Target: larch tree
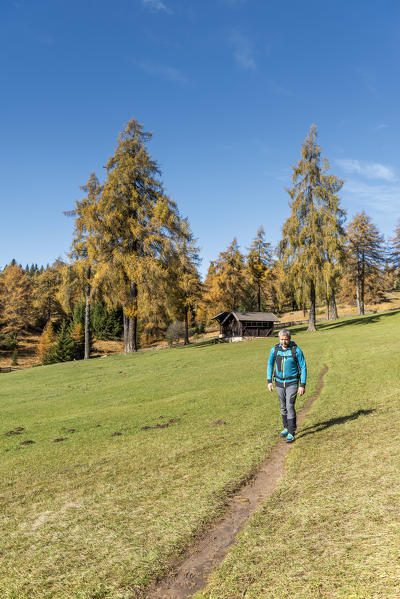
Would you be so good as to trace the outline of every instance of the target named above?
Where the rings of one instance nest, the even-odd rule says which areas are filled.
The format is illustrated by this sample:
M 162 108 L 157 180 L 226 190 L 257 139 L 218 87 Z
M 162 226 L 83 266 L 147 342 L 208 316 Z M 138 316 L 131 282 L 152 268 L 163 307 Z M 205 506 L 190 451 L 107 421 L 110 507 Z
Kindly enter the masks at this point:
M 236 237 L 225 251 L 221 252 L 217 260 L 211 262 L 207 275 L 204 287 L 203 305 L 202 312 L 209 318 L 219 312 L 226 311 L 238 310 L 242 307 L 246 297 L 245 262 L 243 254 L 240 252 Z
M 326 192 L 325 203 L 325 209 L 323 212 L 323 235 L 321 240 L 324 256 L 322 272 L 323 276 L 323 282 L 327 306 L 327 318 L 333 320 L 338 318 L 336 299 L 336 294 L 340 279 L 344 271 L 346 234 L 344 228 L 344 224 L 346 216 L 344 210 L 341 209 L 337 194 L 341 189 L 344 182 L 333 175 L 324 174 L 324 184 Z
M 397 288 L 400 283 L 400 220 L 395 228 L 394 235 L 390 242 L 389 257 L 390 263 L 394 271 L 395 277 L 397 281 Z
M 316 331 L 316 290 L 324 274 L 324 268 L 328 261 L 327 254 L 334 265 L 338 259 L 336 245 L 339 238 L 337 235 L 340 227 L 341 211 L 339 211 L 339 199 L 336 195 L 343 183 L 337 176 L 326 174 L 329 168 L 328 160 L 321 159 L 321 148 L 317 145 L 317 129 L 315 125 L 312 125 L 301 149 L 301 158 L 293 168 L 293 187 L 289 189 L 291 213 L 283 227 L 283 238 L 280 244 L 282 255 L 291 279 L 300 287 L 306 287 L 309 302 L 309 331 Z M 330 269 L 326 271 L 327 280 L 332 284 L 335 279 Z M 338 237 L 334 244 L 331 244 L 329 237 Z
M 377 228 L 366 213 L 363 211 L 355 215 L 348 227 L 347 234 L 348 238 L 347 251 L 347 256 L 348 274 L 349 278 L 355 285 L 358 310 L 359 315 L 364 315 L 365 311 L 365 290 L 368 280 L 380 278 L 380 268 L 384 261 L 384 255 L 383 246 L 384 240 Z
M 200 300 L 202 292 L 202 285 L 198 269 L 200 261 L 199 256 L 199 250 L 194 239 L 187 221 L 183 221 L 183 226 L 186 231 L 186 235 L 177 243 L 174 251 L 171 255 L 171 259 L 169 271 L 170 275 L 168 285 L 168 291 L 170 311 L 173 317 L 184 322 L 184 344 L 189 344 L 189 313 L 194 310 Z
M 21 266 L 15 263 L 6 266 L 0 276 L 0 325 L 2 328 L 2 333 L 17 340 L 22 331 L 26 330 L 33 323 L 32 314 L 31 281 Z
M 132 118 L 120 135 L 114 155 L 108 161 L 106 167 L 107 177 L 99 201 L 93 206 L 87 223 L 89 255 L 92 251 L 98 265 L 95 280 L 100 280 L 105 277 L 117 284 L 119 288 L 113 287 L 112 294 L 123 305 L 124 325 L 124 351 L 129 354 L 137 350 L 137 326 L 140 307 L 139 302 L 141 289 L 150 271 L 154 272 L 158 264 L 162 270 L 164 260 L 170 251 L 176 237 L 181 236 L 181 221 L 175 203 L 168 198 L 164 192 L 160 178 L 160 170 L 147 151 L 146 145 L 153 135 L 144 131 L 141 124 Z
M 56 337 L 51 320 L 49 320 L 45 326 L 42 333 L 38 343 L 37 349 L 37 353 L 39 357 L 42 364 L 48 364 L 53 361 L 52 357 L 52 353 L 54 346 L 56 342 Z
M 91 335 L 90 324 L 90 305 L 96 260 L 96 244 L 90 242 L 90 231 L 93 231 L 93 221 L 97 206 L 103 189 L 98 180 L 94 172 L 92 172 L 86 185 L 80 187 L 86 194 L 85 198 L 76 202 L 76 208 L 72 212 L 76 217 L 71 256 L 75 261 L 72 267 L 78 286 L 83 292 L 85 304 L 84 329 L 84 359 L 90 359 L 90 339 Z
M 268 284 L 268 278 L 272 284 L 271 277 L 271 270 L 273 262 L 272 257 L 272 251 L 271 244 L 265 241 L 265 232 L 263 227 L 261 226 L 257 232 L 257 234 L 250 247 L 246 262 L 247 270 L 251 287 L 255 290 L 257 305 L 257 311 L 260 312 L 262 303 L 262 291 L 264 286 Z
M 35 276 L 30 278 L 32 282 L 32 298 L 35 315 L 37 321 L 40 326 L 44 327 L 47 322 L 52 318 L 58 319 L 64 316 L 64 310 L 59 301 L 58 296 L 62 282 L 62 274 L 65 264 L 61 259 L 57 259 L 54 263 Z

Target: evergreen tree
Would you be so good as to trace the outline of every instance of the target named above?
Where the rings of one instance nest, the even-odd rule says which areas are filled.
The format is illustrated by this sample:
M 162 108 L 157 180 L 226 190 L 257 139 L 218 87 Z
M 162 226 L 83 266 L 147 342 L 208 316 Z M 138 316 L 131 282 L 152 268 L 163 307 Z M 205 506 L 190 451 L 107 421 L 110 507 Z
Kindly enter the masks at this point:
M 52 352 L 52 356 L 55 362 L 64 362 L 73 360 L 75 356 L 75 345 L 70 333 L 67 321 L 64 320 L 59 331 L 57 335 L 55 344 Z
M 381 277 L 380 268 L 384 261 L 383 242 L 384 241 L 377 228 L 372 222 L 369 216 L 364 211 L 355 215 L 353 221 L 349 224 L 347 233 L 348 237 L 347 254 L 348 271 L 349 279 L 355 284 L 358 310 L 359 315 L 365 314 L 365 294 L 366 284 L 368 280 L 373 279 L 377 282 Z
M 262 226 L 258 230 L 256 237 L 251 244 L 247 258 L 247 269 L 249 276 L 251 286 L 255 289 L 257 301 L 257 311 L 261 311 L 262 290 L 264 286 L 271 282 L 271 270 L 273 262 L 271 244 L 265 241 L 265 232 Z
M 72 340 L 74 344 L 74 359 L 79 360 L 84 359 L 85 355 L 85 348 L 84 327 L 81 322 L 72 322 L 69 329 L 69 333 Z
M 91 312 L 91 326 L 94 336 L 98 339 L 104 340 L 120 338 L 122 331 L 122 309 L 119 307 L 107 309 L 105 302 L 100 300 L 95 303 Z
M 308 295 L 309 305 L 309 331 L 316 331 L 315 307 L 316 303 L 316 290 L 325 273 L 326 281 L 332 287 L 337 278 L 335 270 L 339 260 L 338 256 L 341 237 L 340 231 L 343 214 L 339 207 L 339 199 L 336 195 L 344 183 L 335 176 L 326 174 L 330 164 L 325 160 L 321 161 L 321 148 L 316 144 L 317 132 L 316 126 L 312 125 L 301 149 L 301 158 L 293 170 L 293 187 L 289 190 L 291 214 L 284 225 L 281 249 L 291 280 L 296 282 L 296 286 L 305 287 Z M 326 267 L 330 262 L 334 268 Z

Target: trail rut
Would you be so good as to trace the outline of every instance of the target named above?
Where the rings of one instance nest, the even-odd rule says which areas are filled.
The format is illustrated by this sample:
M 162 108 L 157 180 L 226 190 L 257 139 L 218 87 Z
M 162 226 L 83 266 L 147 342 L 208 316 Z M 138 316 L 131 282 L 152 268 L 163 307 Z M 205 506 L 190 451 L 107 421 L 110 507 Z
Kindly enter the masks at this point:
M 214 568 L 221 563 L 228 550 L 234 543 L 239 532 L 265 499 L 274 492 L 284 472 L 284 461 L 292 446 L 280 440 L 273 448 L 267 459 L 262 462 L 259 469 L 250 482 L 241 487 L 237 493 L 230 499 L 224 516 L 209 528 L 207 532 L 189 549 L 179 565 L 161 581 L 148 592 L 147 599 L 187 599 L 205 586 L 207 577 Z M 300 426 L 313 403 L 319 396 L 322 390 L 324 382 L 324 377 L 328 370 L 326 365 L 319 375 L 316 391 L 308 399 L 303 408 L 298 414 L 298 426 Z

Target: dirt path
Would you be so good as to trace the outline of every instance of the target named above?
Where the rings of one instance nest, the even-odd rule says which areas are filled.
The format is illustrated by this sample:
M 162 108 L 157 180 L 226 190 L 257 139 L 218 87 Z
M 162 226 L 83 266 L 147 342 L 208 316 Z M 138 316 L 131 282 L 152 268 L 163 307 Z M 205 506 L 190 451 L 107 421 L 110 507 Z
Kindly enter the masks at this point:
M 238 533 L 264 500 L 273 493 L 284 472 L 284 462 L 291 446 L 279 440 L 272 450 L 268 458 L 261 464 L 260 468 L 251 481 L 243 486 L 230 500 L 224 518 L 213 525 L 203 537 L 199 539 L 187 553 L 178 567 L 148 593 L 148 599 L 186 599 L 205 586 L 207 577 L 214 568 L 221 563 L 229 548 L 235 541 Z M 325 366 L 320 374 L 316 391 L 307 401 L 304 407 L 298 414 L 298 425 L 300 425 L 313 403 L 319 396 L 323 387 L 323 379 L 329 367 Z

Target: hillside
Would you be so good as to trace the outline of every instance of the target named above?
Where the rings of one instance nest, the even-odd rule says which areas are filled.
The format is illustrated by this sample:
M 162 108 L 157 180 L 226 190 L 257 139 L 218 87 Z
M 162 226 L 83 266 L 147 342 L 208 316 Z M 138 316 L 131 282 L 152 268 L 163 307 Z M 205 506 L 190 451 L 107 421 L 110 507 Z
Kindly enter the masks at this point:
M 223 511 L 225 499 L 247 479 L 276 442 L 280 421 L 275 395 L 265 393 L 265 354 L 274 342 L 273 338 L 240 344 L 203 345 L 41 367 L 2 375 L 1 405 L 3 430 L 0 439 L 2 520 L 0 594 L 3 599 L 50 598 L 64 599 L 141 597 L 148 583 L 168 569 L 194 537 Z M 398 381 L 400 312 L 346 319 L 321 325 L 319 333 L 311 335 L 298 326 L 294 340 L 305 350 L 310 375 L 306 393 L 311 395 L 325 363 L 329 368 L 323 393 L 314 405 L 288 458 L 288 471 L 279 488 L 254 519 L 203 597 L 283 597 L 288 579 L 294 586 L 296 598 L 310 599 L 316 596 L 395 599 L 398 579 L 393 559 L 399 543 L 398 501 L 399 433 L 392 423 L 398 421 L 400 389 Z M 290 558 L 290 568 L 283 567 Z
M 41 364 L 37 352 L 37 346 L 40 336 L 39 334 L 23 334 L 20 340 L 18 352 L 19 355 L 17 368 L 22 369 L 28 368 Z M 378 304 L 366 304 L 366 313 L 375 313 L 400 308 L 400 292 L 385 292 L 385 300 Z M 92 357 L 99 357 L 105 355 L 111 355 L 118 354 L 123 352 L 123 342 L 117 340 L 113 341 L 95 340 L 93 346 Z M 300 310 L 283 313 L 280 317 L 282 322 L 302 321 L 309 316 Z M 338 304 L 339 315 L 342 317 L 357 315 L 357 309 L 355 305 L 345 304 Z M 0 349 L 0 368 L 10 366 L 12 360 L 10 351 L 4 351 Z M 202 341 L 217 334 L 218 328 L 208 330 L 206 334 L 197 336 L 196 340 L 192 337 L 191 342 Z M 150 349 L 167 346 L 166 340 L 159 340 L 148 346 L 143 349 Z M 317 319 L 322 320 L 325 318 L 326 308 L 321 306 L 317 308 Z

